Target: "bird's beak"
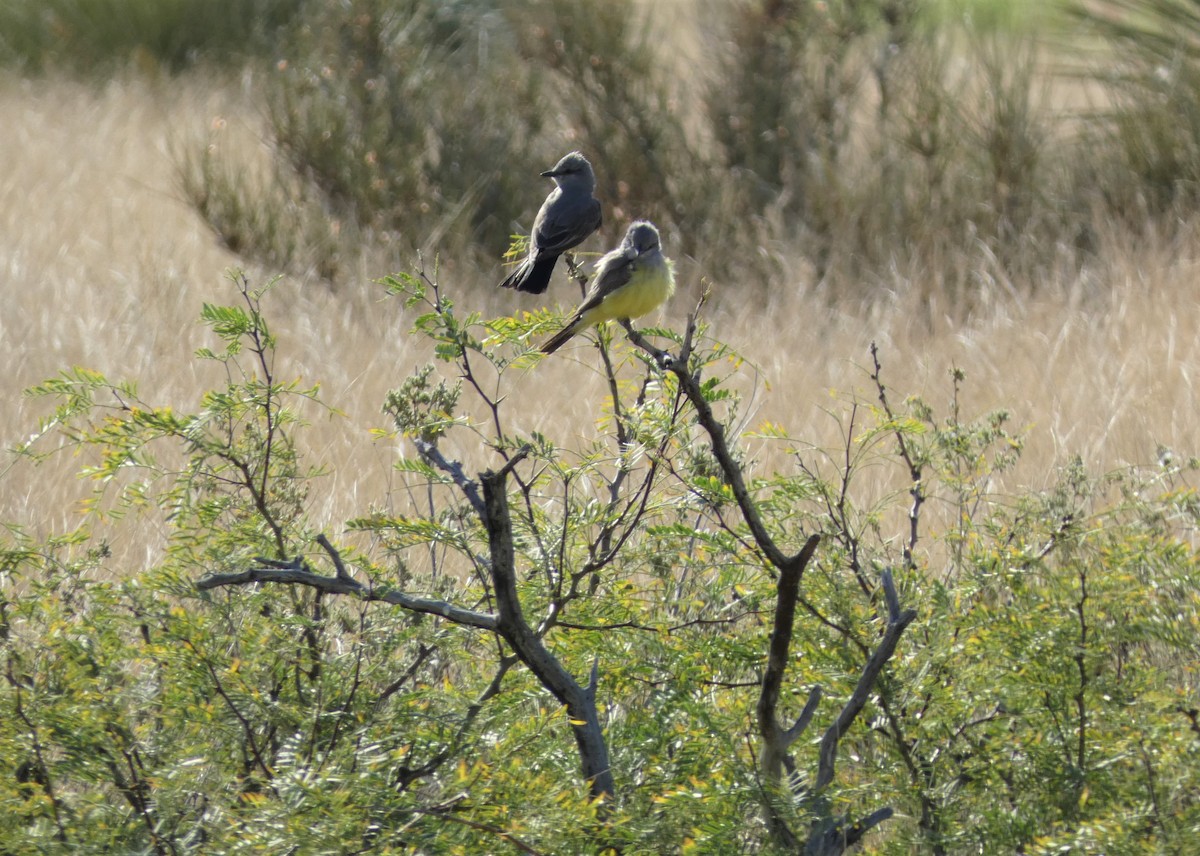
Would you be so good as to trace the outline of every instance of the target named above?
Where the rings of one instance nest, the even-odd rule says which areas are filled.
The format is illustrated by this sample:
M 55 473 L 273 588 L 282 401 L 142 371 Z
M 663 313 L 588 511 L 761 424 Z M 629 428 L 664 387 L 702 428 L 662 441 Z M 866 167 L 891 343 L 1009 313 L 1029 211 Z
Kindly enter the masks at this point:
M 544 171 L 539 174 L 543 177 L 547 177 L 552 178 L 556 177 L 561 174 L 554 169 L 549 169 L 551 170 Z

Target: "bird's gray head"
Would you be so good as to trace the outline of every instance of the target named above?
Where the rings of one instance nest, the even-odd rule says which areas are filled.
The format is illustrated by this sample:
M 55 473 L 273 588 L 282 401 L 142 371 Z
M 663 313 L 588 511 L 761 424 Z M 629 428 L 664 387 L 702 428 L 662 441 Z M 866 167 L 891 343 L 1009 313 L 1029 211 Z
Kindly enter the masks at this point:
M 564 156 L 552 169 L 541 173 L 542 176 L 554 179 L 557 184 L 561 185 L 570 183 L 583 185 L 590 190 L 594 188 L 595 182 L 593 169 L 586 157 L 576 150 Z
M 656 227 L 649 221 L 640 220 L 632 223 L 627 230 L 624 243 L 639 255 L 660 248 L 660 236 Z

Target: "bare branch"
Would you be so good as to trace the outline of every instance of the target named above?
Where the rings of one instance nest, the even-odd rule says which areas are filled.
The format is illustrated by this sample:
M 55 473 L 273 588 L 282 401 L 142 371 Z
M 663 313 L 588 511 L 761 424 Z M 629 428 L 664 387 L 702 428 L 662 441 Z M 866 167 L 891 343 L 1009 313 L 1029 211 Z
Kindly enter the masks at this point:
M 349 577 L 327 576 L 312 572 L 301 559 L 296 559 L 289 562 L 271 562 L 269 567 L 252 568 L 238 573 L 210 574 L 197 581 L 195 586 L 202 591 L 228 586 L 246 585 L 263 582 L 304 585 L 325 593 L 357 596 L 367 601 L 385 602 L 416 612 L 437 615 L 458 624 L 494 631 L 498 628 L 496 616 L 467 609 L 439 600 L 415 597 L 396 590 L 363 585 Z
M 898 620 L 901 615 L 901 610 L 898 596 L 895 588 L 893 576 L 890 569 L 884 569 L 881 575 L 881 580 L 884 591 L 886 604 L 888 612 L 888 619 L 890 623 Z
M 420 438 L 415 438 L 414 443 L 420 456 L 437 469 L 447 474 L 463 493 L 472 507 L 481 518 L 485 515 L 483 501 L 479 494 L 479 488 L 477 483 L 466 476 L 461 463 L 447 459 L 441 452 L 436 445 Z
M 512 472 L 517 464 L 524 460 L 531 453 L 531 447 L 525 444 L 519 451 L 506 461 L 505 465 L 494 475 L 499 478 L 506 478 L 508 474 Z
M 689 372 L 687 361 L 684 357 L 677 358 L 654 347 L 631 327 L 627 327 L 627 332 L 631 342 L 651 354 L 661 366 L 673 372 L 679 380 L 680 387 L 696 411 L 697 420 L 709 436 L 712 450 L 758 548 L 762 551 L 769 563 L 780 570 L 789 560 L 770 536 L 746 485 L 741 468 L 734 459 L 729 447 L 724 427 L 716 417 L 701 389 L 698 379 Z M 689 321 L 689 346 L 691 332 L 696 321 L 692 317 Z
M 661 368 L 669 368 L 673 358 L 671 354 L 650 344 L 632 325 L 628 319 L 622 319 L 618 322 L 626 330 L 627 338 L 636 346 L 647 352 Z
M 839 856 L 858 843 L 870 829 L 893 816 L 893 808 L 885 807 L 875 811 L 859 822 L 846 825 L 843 819 L 827 817 L 814 824 L 804 848 L 804 856 Z
M 921 509 L 927 497 L 924 490 L 922 469 L 907 442 L 903 431 L 897 428 L 894 432 L 897 442 L 900 455 L 908 468 L 911 482 L 909 493 L 912 498 L 909 514 L 909 537 L 903 549 L 906 567 L 911 568 L 915 567 L 915 550 L 919 537 Z M 882 370 L 876 343 L 872 342 L 870 348 L 873 364 L 873 370 L 870 376 L 876 387 L 878 397 L 885 414 L 890 421 L 895 422 L 895 416 L 888 399 L 881 377 Z
M 780 781 L 787 748 L 790 742 L 778 721 L 777 708 L 788 659 L 801 577 L 821 538 L 814 534 L 808 540 L 801 552 L 794 560 L 785 563 L 781 569 L 777 587 L 777 599 L 773 626 L 768 649 L 768 657 L 757 708 L 758 729 L 763 742 L 762 767 L 765 780 L 773 786 Z M 809 719 L 813 716 L 808 706 L 815 708 L 816 700 L 811 695 L 805 710 Z M 819 689 L 815 696 L 819 700 Z
M 804 733 L 816 711 L 822 696 L 822 689 L 816 685 L 811 691 L 808 699 L 801 713 L 791 728 L 784 732 L 783 737 L 786 745 L 792 744 Z
M 338 579 L 346 580 L 352 579 L 341 558 L 339 551 L 336 550 L 323 533 L 316 535 L 316 542 L 326 551 L 334 565 Z
M 760 766 L 763 779 L 768 788 L 763 794 L 763 806 L 770 835 L 787 850 L 795 850 L 799 843 L 783 816 L 775 801 L 776 792 L 780 790 L 785 767 L 792 765 L 786 749 L 807 726 L 816 710 L 821 694 L 819 686 L 813 689 L 802 713 L 790 729 L 785 730 L 780 726 L 777 715 L 778 704 L 789 654 L 801 578 L 819 543 L 819 536 L 812 535 L 799 555 L 780 566 L 774 622 L 768 648 L 768 661 L 764 672 L 756 714 L 761 745 Z
M 484 521 L 488 532 L 492 578 L 498 613 L 496 629 L 546 688 L 566 707 L 586 778 L 593 798 L 610 801 L 615 792 L 615 784 L 594 698 L 595 684 L 586 687 L 581 686 L 544 644 L 524 616 L 517 593 L 512 529 L 505 487 L 506 468 L 498 473 L 484 472 L 481 477 L 485 507 Z M 598 666 L 593 666 L 593 680 L 598 680 Z
M 818 769 L 814 790 L 819 792 L 830 784 L 834 777 L 838 743 L 866 704 L 884 666 L 894 653 L 899 640 L 904 631 L 917 615 L 915 610 L 899 611 L 898 601 L 890 573 L 885 573 L 883 579 L 889 610 L 894 602 L 897 612 L 890 617 L 882 639 L 865 666 L 853 693 L 823 737 L 820 746 Z

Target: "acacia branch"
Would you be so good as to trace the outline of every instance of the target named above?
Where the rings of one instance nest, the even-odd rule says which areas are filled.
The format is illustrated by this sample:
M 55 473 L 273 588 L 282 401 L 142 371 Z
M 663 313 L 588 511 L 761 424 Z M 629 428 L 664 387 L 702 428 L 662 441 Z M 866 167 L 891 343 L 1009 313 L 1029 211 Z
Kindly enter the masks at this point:
M 777 588 L 777 597 L 774 621 L 769 643 L 767 664 L 764 672 L 757 709 L 758 729 L 763 740 L 762 765 L 764 777 L 768 783 L 776 784 L 780 781 L 788 747 L 803 731 L 814 713 L 821 694 L 820 688 L 814 688 L 797 722 L 785 730 L 778 722 L 777 711 L 784 675 L 787 666 L 801 578 L 819 543 L 820 537 L 814 534 L 808 540 L 798 556 L 781 568 Z
M 10 654 L 4 675 L 14 691 L 13 696 L 15 713 L 27 729 L 27 733 L 31 739 L 30 744 L 35 760 L 32 764 L 27 762 L 16 770 L 16 782 L 20 789 L 34 785 L 39 786 L 50 804 L 54 824 L 56 828 L 55 839 L 64 844 L 70 841 L 64 820 L 65 808 L 54 784 L 51 774 L 51 768 L 47 763 L 38 725 L 29 715 L 24 707 L 22 690 L 31 684 L 15 675 L 13 671 L 14 660 Z
M 550 693 L 566 707 L 584 772 L 593 798 L 610 801 L 615 792 L 614 780 L 595 702 L 595 690 L 598 683 L 598 667 L 594 664 L 588 687 L 581 686 L 544 644 L 524 616 L 517 592 L 512 530 L 505 486 L 506 471 L 518 460 L 516 455 L 499 473 L 486 472 L 481 475 L 485 508 L 484 522 L 488 533 L 492 578 L 497 607 L 497 630 Z
M 888 624 L 879 644 L 869 657 L 853 693 L 821 740 L 815 784 L 804 803 L 813 817 L 807 839 L 802 843 L 786 822 L 782 806 L 777 803 L 785 768 L 791 771 L 795 768 L 786 750 L 809 726 L 821 698 L 821 689 L 814 686 L 798 719 L 786 730 L 778 722 L 777 709 L 789 652 L 801 578 L 819 543 L 819 535 L 810 536 L 799 553 L 787 557 L 772 538 L 747 487 L 741 467 L 731 454 L 724 427 L 717 419 L 689 365 L 699 306 L 690 316 L 680 355 L 676 356 L 653 347 L 629 325 L 625 325 L 630 342 L 649 353 L 660 367 L 676 375 L 682 391 L 696 411 L 698 423 L 709 435 L 712 451 L 732 492 L 753 539 L 769 564 L 779 571 L 775 617 L 756 715 L 762 744 L 761 766 L 765 788 L 763 802 L 764 814 L 771 837 L 786 851 L 823 856 L 837 856 L 859 841 L 867 830 L 893 815 L 891 807 L 881 808 L 854 824 L 834 815 L 822 793 L 833 781 L 838 744 L 863 709 L 887 661 L 893 656 L 901 634 L 916 617 L 915 610 L 901 611 L 890 570 L 882 574 Z M 911 547 L 915 545 L 917 520 L 922 496 L 918 471 L 901 435 L 902 453 L 914 478 Z M 880 383 L 880 394 L 886 410 L 887 402 Z M 878 384 L 878 361 L 874 377 Z M 911 551 L 905 556 L 911 564 Z
M 792 744 L 804 733 L 811 721 L 822 697 L 822 689 L 818 686 L 814 686 L 804 707 L 794 723 L 790 728 L 783 732 L 783 736 L 786 746 Z
M 526 447 L 512 456 L 498 472 L 487 471 L 481 475 L 482 493 L 478 510 L 488 535 L 489 557 L 487 563 L 497 608 L 496 614 L 477 612 L 443 601 L 415 597 L 393 589 L 380 589 L 356 582 L 345 568 L 335 548 L 324 538 L 318 540 L 333 560 L 337 572 L 333 577 L 313 572 L 300 556 L 285 562 L 259 557 L 260 566 L 236 573 L 207 575 L 195 584 L 200 591 L 226 586 L 269 582 L 308 586 L 325 593 L 357 596 L 364 600 L 390 603 L 412 611 L 437 615 L 459 624 L 488 630 L 504 638 L 515 654 L 566 709 L 593 799 L 609 801 L 616 792 L 605 739 L 600 725 L 595 696 L 599 678 L 598 663 L 594 664 L 587 687 L 581 686 L 547 648 L 525 618 L 517 592 L 513 535 L 505 485 L 509 472 L 530 453 Z M 470 502 L 477 483 L 462 475 L 461 465 L 439 456 L 440 465 L 462 476 L 453 477 Z M 508 666 L 502 664 L 495 686 Z
M 459 824 L 480 831 L 494 835 L 524 853 L 534 856 L 547 856 L 544 852 L 536 849 L 509 831 L 499 827 L 459 816 L 453 812 L 459 810 L 452 804 L 447 806 L 439 806 L 410 809 L 415 813 L 435 817 L 441 820 Z
M 696 312 L 689 315 L 689 324 L 682 353 L 678 358 L 653 346 L 630 325 L 626 325 L 627 335 L 631 342 L 651 355 L 659 364 L 677 376 L 681 389 L 696 411 L 697 420 L 709 436 L 711 448 L 756 544 L 773 567 L 780 569 L 795 557 L 788 557 L 777 545 L 769 533 L 747 486 L 741 469 L 730 451 L 725 429 L 715 415 L 700 386 L 698 377 L 690 373 L 687 356 L 690 352 L 692 336 L 696 326 Z
M 439 616 L 458 624 L 494 631 L 498 628 L 497 616 L 468 609 L 440 600 L 416 597 L 397 590 L 364 585 L 347 576 L 327 576 L 313 572 L 301 558 L 283 562 L 261 558 L 257 560 L 265 566 L 239 572 L 207 575 L 196 582 L 196 587 L 202 591 L 228 586 L 245 585 L 264 582 L 303 585 L 324 593 L 356 596 L 366 601 L 390 603 L 411 611 Z
M 478 484 L 466 475 L 460 462 L 447 459 L 440 451 L 435 444 L 419 438 L 415 438 L 414 443 L 420 456 L 429 464 L 446 473 L 459 488 L 477 515 L 484 517 L 484 504 L 478 490 Z
M 429 444 L 422 451 L 434 465 L 450 474 L 479 515 L 488 535 L 489 557 L 485 564 L 489 572 L 497 610 L 495 615 L 476 613 L 441 602 L 418 601 L 424 605 L 436 604 L 440 610 L 453 610 L 453 616 L 435 612 L 458 622 L 490 630 L 501 636 L 509 645 L 518 659 L 530 668 L 539 681 L 567 710 L 585 776 L 593 797 L 598 800 L 610 800 L 616 792 L 606 744 L 594 699 L 599 679 L 598 663 L 594 664 L 588 686 L 584 688 L 545 646 L 537 632 L 525 618 L 517 591 L 514 543 L 506 486 L 506 478 L 531 451 L 526 445 L 506 461 L 499 471 L 481 473 L 482 499 L 478 495 L 476 482 L 467 478 L 458 462 L 448 460 Z M 408 601 L 389 600 L 411 609 L 418 600 L 393 591 L 392 596 Z M 358 586 L 353 580 L 319 577 L 322 581 L 348 587 Z M 283 572 L 294 573 L 290 567 Z
M 396 772 L 396 787 L 401 790 L 407 789 L 411 784 L 434 773 L 455 754 L 487 701 L 499 694 L 503 678 L 518 660 L 512 655 L 500 656 L 496 672 L 488 685 L 467 708 L 452 740 L 432 757 L 417 767 L 401 766 Z
M 919 536 L 921 510 L 926 499 L 922 469 L 905 439 L 903 431 L 897 428 L 894 432 L 898 445 L 899 453 L 909 470 L 910 483 L 909 493 L 912 498 L 909 514 L 909 533 L 907 542 L 903 549 L 905 564 L 909 569 L 915 568 L 914 555 Z M 872 342 L 870 348 L 873 364 L 873 370 L 870 376 L 876 387 L 878 397 L 884 412 L 890 423 L 895 423 L 895 417 L 886 394 L 886 388 L 881 379 L 881 366 L 876 343 Z
M 819 792 L 833 781 L 838 743 L 866 704 L 884 666 L 894 653 L 899 640 L 905 629 L 916 617 L 917 613 L 912 609 L 901 611 L 891 571 L 884 569 L 881 578 L 888 610 L 888 623 L 879 644 L 868 661 L 851 696 L 823 736 L 820 747 L 818 773 L 814 789 Z

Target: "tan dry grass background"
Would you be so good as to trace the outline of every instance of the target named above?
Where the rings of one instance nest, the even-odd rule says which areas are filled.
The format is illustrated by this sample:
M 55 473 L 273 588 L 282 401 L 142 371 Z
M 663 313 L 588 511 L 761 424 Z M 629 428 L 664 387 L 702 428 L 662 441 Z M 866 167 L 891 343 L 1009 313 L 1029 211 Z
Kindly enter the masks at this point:
M 1200 229 L 1191 227 L 1183 240 L 1133 239 L 1119 231 L 1100 236 L 1099 256 L 1087 268 L 1038 283 L 997 281 L 986 256 L 953 262 L 978 269 L 974 308 L 966 313 L 933 285 L 900 275 L 875 286 L 872 303 L 839 301 L 817 293 L 801 276 L 772 284 L 769 305 L 739 299 L 738 292 L 761 293 L 743 282 L 715 282 L 714 334 L 740 349 L 760 369 L 744 368 L 751 409 L 748 428 L 770 419 L 818 445 L 837 445 L 838 426 L 824 411 L 845 412 L 844 399 L 856 391 L 873 400 L 866 373 L 870 341 L 879 342 L 894 403 L 918 393 L 945 413 L 952 366 L 966 372 L 963 401 L 968 416 L 1003 406 L 1030 440 L 1022 465 L 1003 489 L 1045 485 L 1074 453 L 1095 469 L 1154 462 L 1159 443 L 1187 456 L 1198 449 L 1196 382 L 1200 369 L 1197 263 Z M 135 380 L 149 402 L 189 407 L 220 376 L 198 367 L 190 354 L 213 340 L 195 323 L 202 303 L 236 300 L 223 271 L 236 263 L 180 198 L 172 153 L 189 141 L 210 137 L 252 159 L 262 156 L 258 116 L 238 84 L 188 78 L 154 82 L 130 78 L 101 87 L 58 81 L 0 81 L 0 281 L 4 406 L 0 439 L 8 448 L 32 432 L 46 404 L 23 399 L 21 390 L 75 364 Z M 317 517 L 336 531 L 341 520 L 404 499 L 400 482 L 388 469 L 396 447 L 370 439 L 368 428 L 385 424 L 378 408 L 386 392 L 428 356 L 407 334 L 410 322 L 371 280 L 414 260 L 380 258 L 336 293 L 317 280 L 284 279 L 266 306 L 282 342 L 279 375 L 321 384 L 327 403 L 346 412 L 346 419 L 314 417 L 311 457 L 331 470 L 312 497 Z M 540 429 L 564 446 L 589 428 L 585 416 L 600 411 L 605 391 L 595 372 L 595 352 L 583 343 L 505 383 L 515 429 Z M 18 464 L 0 481 L 0 520 L 16 520 L 43 533 L 78 521 L 74 503 L 86 490 L 61 466 L 37 472 Z M 443 280 L 463 309 L 506 314 L 531 305 L 490 287 L 502 274 L 499 259 L 493 271 L 454 270 Z M 661 323 L 679 328 L 701 289 L 694 267 L 681 260 L 685 276 Z M 567 304 L 575 294 L 559 274 L 550 295 Z M 531 217 L 546 188 L 532 176 L 528 203 Z M 483 466 L 477 449 L 446 447 Z M 150 545 L 124 544 L 135 555 L 154 552 Z M 257 283 L 271 272 L 247 269 Z

